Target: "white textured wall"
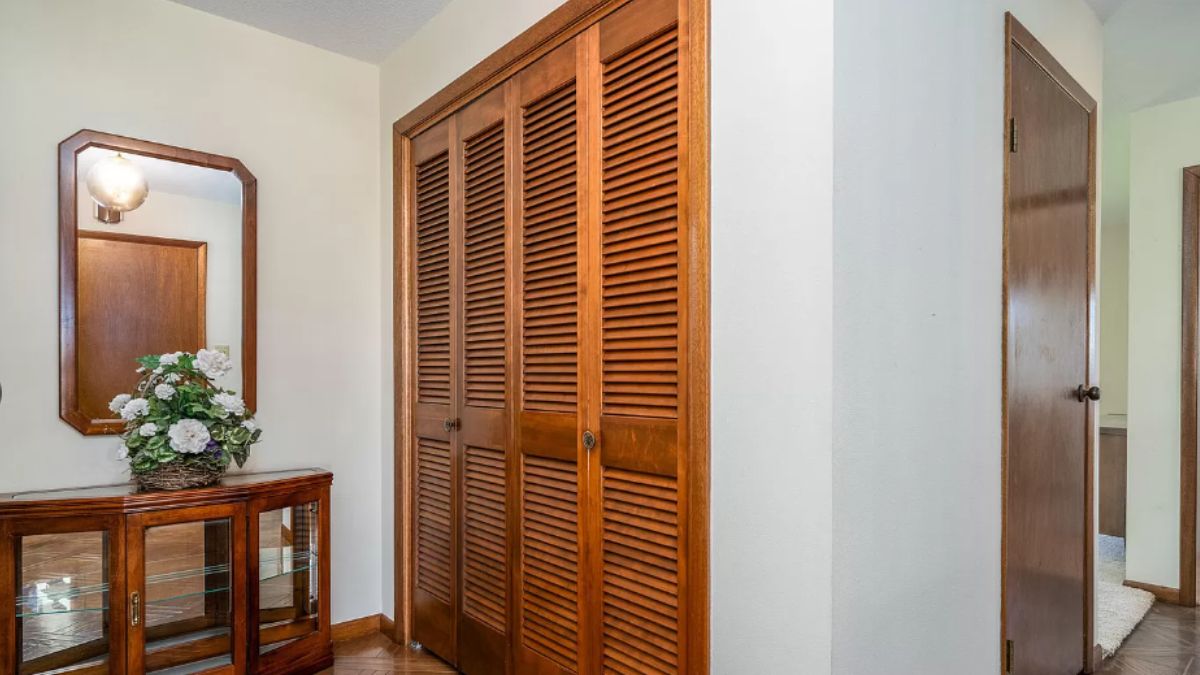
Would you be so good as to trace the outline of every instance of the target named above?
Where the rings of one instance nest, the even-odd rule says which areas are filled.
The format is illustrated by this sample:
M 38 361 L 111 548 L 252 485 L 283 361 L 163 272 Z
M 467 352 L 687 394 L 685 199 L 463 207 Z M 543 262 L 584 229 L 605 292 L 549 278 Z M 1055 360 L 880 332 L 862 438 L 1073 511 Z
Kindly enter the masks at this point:
M 712 661 L 714 673 L 826 673 L 830 672 L 832 488 L 833 295 L 833 0 L 748 2 L 712 1 Z
M 385 374 L 379 370 L 380 322 L 378 68 L 162 0 L 5 0 L 0 3 L 0 126 L 6 129 L 0 184 L 0 233 L 0 375 L 5 395 L 0 409 L 0 491 L 124 480 L 112 438 L 86 438 L 58 419 L 57 142 L 87 127 L 241 158 L 258 179 L 259 414 L 265 441 L 254 449 L 250 469 L 319 466 L 333 470 L 333 621 L 344 620 L 380 611 L 380 391 Z
M 982 674 L 998 672 L 1000 635 L 1002 212 L 1004 11 L 1010 9 L 1093 95 L 1100 98 L 1102 54 L 1100 24 L 1082 0 L 909 0 L 835 0 L 834 423 L 833 672 L 846 675 L 878 672 L 882 662 L 893 673 Z
M 1200 114 L 1200 97 L 1136 111 L 1130 116 L 1129 265 L 1129 405 L 1127 512 L 1127 578 L 1177 589 L 1179 582 L 1179 493 L 1180 393 L 1182 168 L 1200 163 L 1200 134 L 1196 131 Z

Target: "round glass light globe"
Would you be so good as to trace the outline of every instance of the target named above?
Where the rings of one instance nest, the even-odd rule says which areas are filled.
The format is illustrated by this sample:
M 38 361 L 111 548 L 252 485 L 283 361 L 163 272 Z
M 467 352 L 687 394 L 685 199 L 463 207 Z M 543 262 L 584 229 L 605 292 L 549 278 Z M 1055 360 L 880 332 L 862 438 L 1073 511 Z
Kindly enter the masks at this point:
M 89 170 L 86 183 L 89 194 L 100 206 L 120 212 L 125 212 L 138 208 L 145 200 L 148 194 L 148 185 L 144 173 L 132 162 L 119 154 L 99 161 Z

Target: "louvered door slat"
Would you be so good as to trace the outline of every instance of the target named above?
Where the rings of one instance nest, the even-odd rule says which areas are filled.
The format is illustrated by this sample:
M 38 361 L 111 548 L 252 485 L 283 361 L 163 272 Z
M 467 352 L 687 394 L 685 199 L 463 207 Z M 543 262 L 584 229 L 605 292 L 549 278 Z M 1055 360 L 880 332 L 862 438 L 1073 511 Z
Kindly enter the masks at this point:
M 464 143 L 464 340 L 465 405 L 499 409 L 504 407 L 506 381 L 505 326 L 505 217 L 504 126 L 499 122 Z
M 603 160 L 602 251 L 603 409 L 605 414 L 674 419 L 678 413 L 678 310 L 679 306 L 678 191 L 678 86 L 676 30 L 669 30 L 603 65 Z
M 448 153 L 443 152 L 417 165 L 415 191 L 416 199 L 417 365 L 418 403 L 449 405 L 451 393 L 450 292 L 450 244 L 449 165 Z
M 451 460 L 449 443 L 430 439 L 421 439 L 418 444 L 417 471 L 416 586 L 448 605 L 451 601 L 451 589 L 454 577 L 451 539 L 453 535 L 451 508 Z
M 464 509 L 463 546 L 464 554 L 463 577 L 463 609 L 465 613 L 501 633 L 505 631 L 507 605 L 506 601 L 507 565 L 505 491 L 505 461 L 503 452 L 481 448 L 467 447 L 464 453 Z
M 523 461 L 522 482 L 523 487 L 522 542 L 522 639 L 525 646 L 567 669 L 574 670 L 577 657 L 578 576 L 577 487 L 574 463 L 527 455 Z
M 524 355 L 522 366 L 523 410 L 575 413 L 577 404 L 578 337 L 576 332 L 577 314 L 577 264 L 575 87 L 567 85 L 525 108 L 523 114 L 523 271 L 522 275 Z

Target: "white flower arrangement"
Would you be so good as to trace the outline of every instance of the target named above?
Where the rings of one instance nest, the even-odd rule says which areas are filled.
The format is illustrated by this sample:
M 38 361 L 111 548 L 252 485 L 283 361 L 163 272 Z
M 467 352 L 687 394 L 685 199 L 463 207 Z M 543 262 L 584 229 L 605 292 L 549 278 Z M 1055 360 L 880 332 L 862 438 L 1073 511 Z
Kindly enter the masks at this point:
M 261 433 L 243 399 L 234 392 L 216 387 L 213 380 L 231 371 L 232 363 L 222 352 L 201 349 L 197 354 L 177 352 L 138 358 L 142 375 L 134 394 L 119 394 L 108 406 L 126 422 L 117 458 L 129 461 L 134 476 L 143 476 L 166 466 L 182 465 L 199 471 L 222 472 L 233 462 L 242 467 L 248 457 L 250 446 L 259 441 Z

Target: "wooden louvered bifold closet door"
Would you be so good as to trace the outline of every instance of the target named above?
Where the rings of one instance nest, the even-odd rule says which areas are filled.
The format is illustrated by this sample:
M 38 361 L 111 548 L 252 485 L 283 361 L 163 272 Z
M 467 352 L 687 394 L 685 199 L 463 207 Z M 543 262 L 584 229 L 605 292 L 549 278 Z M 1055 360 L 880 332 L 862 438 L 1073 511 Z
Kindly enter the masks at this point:
M 589 92 L 599 107 L 590 132 L 593 140 L 592 171 L 599 179 L 599 192 L 594 196 L 595 226 L 591 232 L 590 282 L 593 289 L 589 323 L 598 327 L 598 347 L 589 366 L 589 426 L 599 429 L 599 444 L 590 461 L 588 559 L 595 565 L 587 571 L 598 594 L 590 598 L 589 614 L 594 617 L 595 672 L 640 674 L 686 672 L 681 590 L 684 586 L 685 499 L 680 498 L 686 466 L 681 454 L 687 439 L 683 422 L 686 370 L 682 336 L 686 336 L 685 218 L 680 186 L 685 184 L 681 159 L 680 47 L 675 0 L 641 0 L 625 6 L 595 26 L 598 57 Z
M 410 179 L 416 351 L 413 637 L 467 674 L 684 673 L 696 670 L 686 662 L 689 609 L 683 601 L 688 580 L 688 284 L 687 120 L 686 41 L 680 38 L 677 0 L 631 0 L 610 12 L 411 141 Z
M 579 99 L 576 86 L 577 46 L 573 40 L 542 58 L 516 77 L 517 163 L 517 298 L 519 305 L 519 373 L 515 437 L 518 459 L 519 508 L 517 513 L 513 634 L 517 673 L 576 673 L 580 656 L 580 556 L 579 539 L 580 479 L 579 468 L 581 421 L 579 334 L 580 282 Z
M 510 241 L 504 86 L 485 95 L 413 141 L 415 246 L 417 387 L 416 434 L 414 638 L 464 672 L 474 675 L 506 673 L 508 609 L 508 440 L 509 342 L 508 279 Z
M 462 375 L 459 379 L 460 418 L 456 426 L 461 450 L 461 516 L 459 520 L 461 555 L 461 603 L 458 620 L 458 669 L 471 675 L 506 672 L 508 597 L 507 449 L 509 432 L 507 411 L 509 315 L 507 297 L 508 213 L 507 198 L 505 100 L 504 87 L 498 87 L 460 111 L 452 120 L 461 169 L 461 215 L 456 226 L 461 229 L 461 353 Z
M 454 486 L 458 478 L 456 440 L 444 421 L 453 419 L 457 403 L 457 326 L 458 300 L 451 214 L 453 194 L 448 122 L 441 123 L 412 140 L 413 169 L 410 205 L 413 215 L 413 241 L 415 292 L 416 401 L 414 415 L 415 470 L 413 540 L 414 550 L 413 601 L 413 637 L 447 660 L 456 660 L 455 615 L 458 602 L 456 523 L 459 511 Z

